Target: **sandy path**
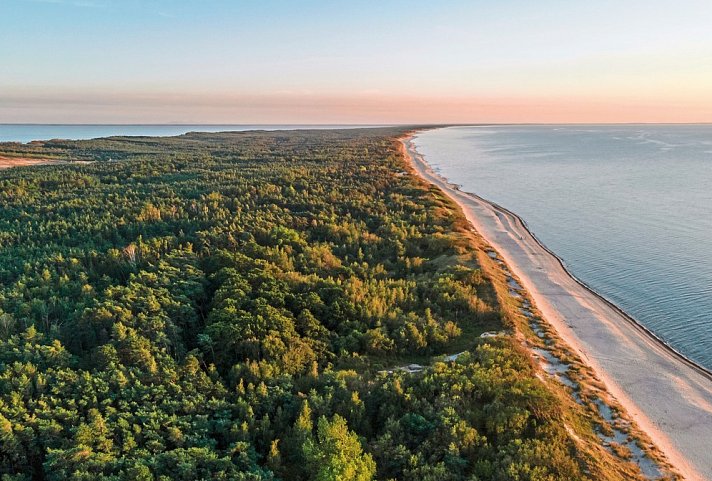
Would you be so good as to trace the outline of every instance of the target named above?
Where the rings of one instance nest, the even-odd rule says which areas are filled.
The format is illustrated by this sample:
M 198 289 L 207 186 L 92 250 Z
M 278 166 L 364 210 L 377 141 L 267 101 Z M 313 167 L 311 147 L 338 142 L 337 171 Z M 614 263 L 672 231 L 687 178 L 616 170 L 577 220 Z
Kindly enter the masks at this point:
M 535 239 L 516 215 L 475 195 L 463 192 L 433 171 L 415 149 L 409 138 L 405 138 L 404 147 L 416 171 L 422 178 L 438 187 L 461 206 L 467 218 L 484 238 L 497 250 L 531 295 L 544 317 L 570 346 L 579 352 L 612 394 L 665 454 L 670 462 L 688 480 L 712 480 L 712 375 L 688 361 L 655 338 L 624 313 L 573 278 L 566 270 L 560 260 Z

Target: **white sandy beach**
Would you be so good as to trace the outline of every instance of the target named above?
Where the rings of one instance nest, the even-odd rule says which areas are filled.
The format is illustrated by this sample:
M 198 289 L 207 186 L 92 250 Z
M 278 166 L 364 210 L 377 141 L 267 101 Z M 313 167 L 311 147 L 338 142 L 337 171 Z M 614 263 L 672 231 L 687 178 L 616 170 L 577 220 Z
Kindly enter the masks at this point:
M 463 192 L 433 171 L 415 149 L 409 137 L 402 142 L 415 170 L 422 178 L 438 187 L 458 204 L 474 227 L 499 253 L 529 292 L 545 318 L 594 371 L 610 393 L 622 404 L 631 416 L 665 454 L 672 465 L 688 480 L 712 480 L 712 375 L 671 350 L 624 313 L 571 276 L 557 257 L 540 244 L 516 215 L 475 195 Z

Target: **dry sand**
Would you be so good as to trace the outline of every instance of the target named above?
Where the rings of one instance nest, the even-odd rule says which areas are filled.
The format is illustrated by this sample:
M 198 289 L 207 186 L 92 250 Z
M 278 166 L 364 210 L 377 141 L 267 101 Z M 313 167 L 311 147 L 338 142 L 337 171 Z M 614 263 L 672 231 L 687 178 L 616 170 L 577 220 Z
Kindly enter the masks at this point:
M 689 480 L 712 480 L 712 375 L 675 352 L 614 305 L 604 299 L 572 276 L 557 257 L 547 249 L 531 234 L 518 216 L 473 194 L 463 192 L 433 171 L 416 150 L 409 137 L 402 140 L 413 167 L 422 178 L 438 187 L 458 204 L 474 227 L 500 254 L 531 295 L 544 317 L 595 372 L 607 389 L 624 407 L 642 430 L 646 432 L 682 476 Z
M 4 169 L 8 168 L 21 166 L 40 165 L 51 163 L 55 163 L 60 162 L 55 160 L 49 159 L 27 158 L 23 157 L 8 157 L 0 155 L 0 169 Z

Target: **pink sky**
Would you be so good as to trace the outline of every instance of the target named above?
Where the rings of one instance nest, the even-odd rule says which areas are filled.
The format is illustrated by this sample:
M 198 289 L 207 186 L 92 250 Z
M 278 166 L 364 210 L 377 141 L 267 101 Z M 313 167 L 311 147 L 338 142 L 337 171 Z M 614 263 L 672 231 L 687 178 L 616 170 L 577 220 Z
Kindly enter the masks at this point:
M 504 123 L 669 122 L 707 122 L 712 120 L 712 102 L 687 98 L 669 99 L 631 98 L 566 96 L 479 98 L 475 96 L 431 97 L 423 95 L 393 95 L 370 93 L 345 96 L 304 93 L 230 95 L 226 94 L 197 95 L 193 94 L 137 94 L 121 93 L 69 94 L 65 92 L 58 99 L 53 95 L 17 95 L 5 101 L 0 108 L 4 120 L 11 119 L 16 123 L 35 122 L 41 117 L 41 123 L 139 123 L 145 122 L 186 123 L 461 123 Z
M 263 0 L 253 2 L 166 0 L 1 0 L 0 13 L 0 123 L 475 123 L 498 122 L 712 122 L 712 0 L 598 0 L 591 2 L 556 0 L 448 0 L 425 2 L 354 0 L 350 2 Z

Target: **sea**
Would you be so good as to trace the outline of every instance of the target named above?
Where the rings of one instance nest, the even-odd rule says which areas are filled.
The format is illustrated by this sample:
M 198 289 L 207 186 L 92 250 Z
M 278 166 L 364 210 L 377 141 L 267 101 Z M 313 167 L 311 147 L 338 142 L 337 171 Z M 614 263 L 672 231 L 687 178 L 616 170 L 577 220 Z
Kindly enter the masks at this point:
M 518 214 L 541 241 L 561 258 L 572 273 L 632 316 L 677 350 L 704 367 L 712 370 L 712 124 L 690 125 L 513 125 L 449 127 L 420 132 L 415 139 L 416 148 L 435 170 L 465 191 L 475 193 Z
M 118 124 L 114 125 L 44 124 L 0 124 L 0 142 L 18 142 L 25 143 L 38 140 L 60 139 L 73 140 L 84 140 L 112 136 L 173 136 L 180 135 L 190 132 L 211 132 L 234 131 L 263 130 L 323 129 L 373 127 L 377 127 L 380 125 L 305 125 L 293 124 L 275 125 L 217 124 L 213 125 L 201 124 L 192 125 L 186 124 L 173 124 L 159 125 L 155 124 L 139 125 L 130 125 Z

